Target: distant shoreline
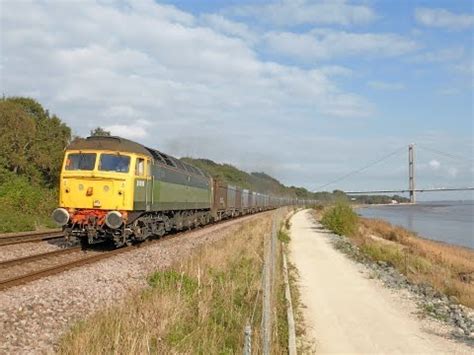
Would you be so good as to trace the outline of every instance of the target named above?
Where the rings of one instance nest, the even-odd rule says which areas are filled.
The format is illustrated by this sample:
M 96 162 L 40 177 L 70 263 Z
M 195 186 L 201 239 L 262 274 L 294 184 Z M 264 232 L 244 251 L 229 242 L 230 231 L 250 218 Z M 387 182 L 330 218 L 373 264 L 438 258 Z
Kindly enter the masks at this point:
M 410 205 L 416 205 L 416 203 L 414 204 L 410 202 L 402 202 L 398 203 L 388 203 L 370 204 L 355 204 L 351 206 L 354 208 L 364 208 L 382 206 L 391 206 Z

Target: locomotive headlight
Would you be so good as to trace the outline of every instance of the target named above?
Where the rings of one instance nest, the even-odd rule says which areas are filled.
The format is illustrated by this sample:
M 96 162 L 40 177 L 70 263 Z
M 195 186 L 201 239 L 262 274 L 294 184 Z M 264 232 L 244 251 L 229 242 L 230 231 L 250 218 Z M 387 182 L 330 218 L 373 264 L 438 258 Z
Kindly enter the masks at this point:
M 61 208 L 58 208 L 54 210 L 52 214 L 52 218 L 59 226 L 63 226 L 67 224 L 69 220 L 69 214 L 65 209 Z
M 105 222 L 107 226 L 113 229 L 117 229 L 118 228 L 122 225 L 123 221 L 122 215 L 120 212 L 116 211 L 111 211 L 109 212 L 108 212 L 105 218 Z

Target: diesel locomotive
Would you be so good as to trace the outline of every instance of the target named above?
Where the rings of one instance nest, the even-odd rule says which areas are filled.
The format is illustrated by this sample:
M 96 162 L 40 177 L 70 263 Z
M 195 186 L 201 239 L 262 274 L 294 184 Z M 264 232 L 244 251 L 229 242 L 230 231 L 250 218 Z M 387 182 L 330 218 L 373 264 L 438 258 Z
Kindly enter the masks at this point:
M 73 141 L 66 149 L 60 177 L 59 192 L 59 206 L 52 214 L 53 220 L 62 228 L 67 239 L 79 239 L 82 243 L 93 244 L 110 240 L 118 247 L 154 237 L 159 237 L 173 230 L 189 229 L 223 219 L 265 210 L 288 204 L 297 204 L 296 200 L 271 196 L 223 184 L 213 179 L 200 169 L 159 151 L 120 137 L 106 136 L 95 136 Z

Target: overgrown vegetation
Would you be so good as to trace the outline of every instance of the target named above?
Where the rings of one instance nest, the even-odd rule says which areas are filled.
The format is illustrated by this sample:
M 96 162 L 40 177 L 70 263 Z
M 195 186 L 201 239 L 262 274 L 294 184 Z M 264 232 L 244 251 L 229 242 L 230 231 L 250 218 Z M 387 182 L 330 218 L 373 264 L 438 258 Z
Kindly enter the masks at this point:
M 13 97 L 0 99 L 0 232 L 24 231 L 52 227 L 49 216 L 52 210 L 57 204 L 56 189 L 64 149 L 71 139 L 71 130 L 56 115 L 52 115 L 37 102 L 33 99 L 20 97 Z
M 325 226 L 339 234 L 349 237 L 367 257 L 375 261 L 383 261 L 393 266 L 413 283 L 419 284 L 423 283 L 431 285 L 438 291 L 449 296 L 455 296 L 461 304 L 474 308 L 474 251 L 470 249 L 442 243 L 420 238 L 414 233 L 400 227 L 393 226 L 388 222 L 363 218 L 355 219 L 346 207 L 336 207 L 325 210 L 319 217 Z M 346 222 L 344 215 L 348 217 Z
M 0 232 L 6 232 L 36 230 L 55 227 L 49 215 L 57 202 L 57 196 L 55 190 L 39 186 L 33 183 L 24 176 L 18 176 L 10 172 L 0 170 Z
M 342 202 L 338 202 L 333 206 L 326 210 L 320 222 L 327 228 L 331 230 L 335 233 L 339 235 L 351 235 L 355 232 L 357 228 L 358 218 L 357 214 L 352 210 L 351 206 L 346 203 Z
M 278 233 L 278 239 L 282 242 L 287 244 L 288 243 L 292 240 L 291 239 L 287 230 L 280 229 L 280 231 Z
M 249 320 L 252 326 L 252 348 L 255 353 L 261 353 L 260 335 L 261 313 L 261 275 L 263 259 L 263 237 L 271 229 L 269 216 L 261 216 L 258 220 L 245 224 L 234 234 L 211 246 L 206 246 L 189 259 L 168 269 L 155 272 L 148 278 L 149 288 L 127 299 L 123 305 L 109 308 L 74 326 L 70 333 L 63 338 L 60 347 L 60 352 L 69 354 L 84 353 L 91 354 L 114 353 L 180 353 L 225 354 L 241 353 L 244 339 L 243 334 L 244 327 Z M 279 328 L 274 345 L 275 353 L 282 353 L 278 336 L 285 336 L 283 328 Z
M 470 249 L 419 238 L 416 234 L 400 227 L 396 227 L 384 221 L 365 219 L 361 219 L 357 233 L 351 237 L 368 256 L 375 260 L 383 260 L 394 266 L 410 280 L 415 283 L 426 283 L 431 285 L 437 290 L 449 296 L 455 296 L 461 304 L 474 308 L 474 251 Z

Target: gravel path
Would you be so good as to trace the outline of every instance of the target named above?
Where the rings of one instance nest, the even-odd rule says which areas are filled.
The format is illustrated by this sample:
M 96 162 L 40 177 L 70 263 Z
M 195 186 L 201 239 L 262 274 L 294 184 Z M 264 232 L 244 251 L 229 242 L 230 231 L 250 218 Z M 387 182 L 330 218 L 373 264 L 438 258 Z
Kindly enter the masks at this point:
M 182 237 L 170 239 L 89 265 L 0 292 L 0 353 L 16 354 L 47 353 L 53 352 L 59 338 L 74 322 L 87 316 L 99 309 L 121 300 L 129 292 L 146 286 L 146 275 L 155 270 L 166 267 L 178 260 L 187 257 L 192 250 L 206 243 L 215 242 L 236 231 L 240 224 L 268 213 L 245 217 L 194 231 Z
M 303 310 L 305 319 L 309 326 L 308 332 L 314 340 L 318 352 L 325 353 L 422 353 L 430 354 L 441 353 L 472 353 L 473 348 L 466 343 L 448 338 L 445 326 L 429 319 L 420 320 L 416 315 L 418 311 L 417 306 L 407 290 L 392 290 L 384 287 L 380 281 L 370 279 L 370 269 L 351 260 L 333 247 L 329 233 L 318 226 L 307 211 L 298 212 L 292 219 L 291 236 L 291 259 L 300 272 L 301 298 L 303 303 L 307 308 Z

